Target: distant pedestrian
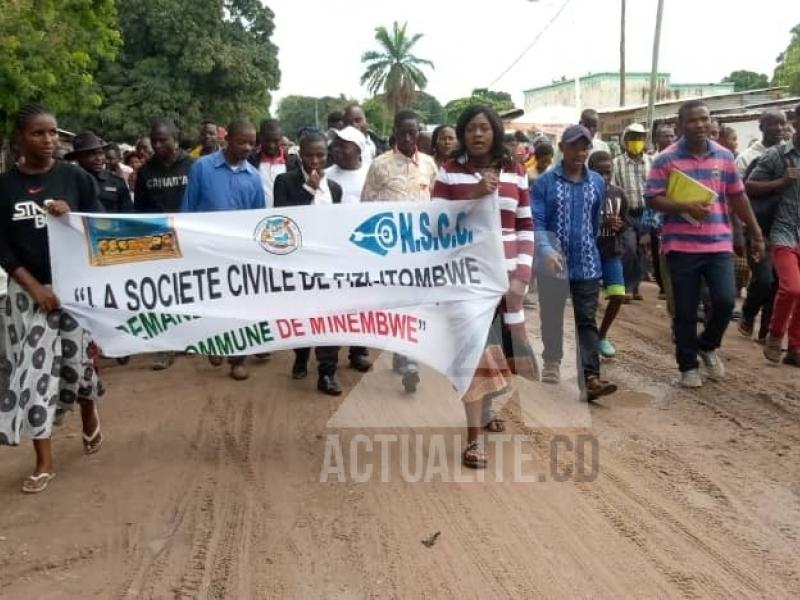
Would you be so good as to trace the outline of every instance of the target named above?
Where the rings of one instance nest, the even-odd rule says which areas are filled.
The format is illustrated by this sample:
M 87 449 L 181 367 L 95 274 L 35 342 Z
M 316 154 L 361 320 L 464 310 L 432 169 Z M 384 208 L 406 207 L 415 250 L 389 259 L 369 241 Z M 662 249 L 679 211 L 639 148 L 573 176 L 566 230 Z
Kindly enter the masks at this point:
M 778 279 L 778 289 L 774 302 L 764 353 L 768 361 L 777 362 L 781 359 L 783 338 L 788 333 L 788 352 L 782 361 L 786 364 L 800 367 L 800 134 L 796 133 L 791 141 L 771 147 L 759 160 L 747 183 L 747 190 L 765 197 L 771 197 L 773 208 L 769 237 L 772 260 Z M 796 132 L 800 131 L 800 104 L 794 109 L 794 124 Z
M 190 155 L 194 160 L 217 151 L 220 149 L 219 129 L 215 123 L 208 121 L 201 125 L 198 135 L 198 144 L 191 150 Z
M 82 169 L 92 175 L 98 188 L 100 201 L 106 212 L 113 213 L 132 213 L 134 210 L 127 184 L 123 179 L 105 168 L 107 145 L 94 134 L 90 132 L 84 132 L 77 135 L 73 141 L 73 150 L 65 156 L 65 160 L 75 160 Z
M 432 136 L 433 156 L 437 166 L 441 166 L 446 161 L 454 154 L 458 147 L 455 128 L 449 125 L 441 125 L 434 129 Z
M 604 292 L 608 303 L 599 330 L 598 352 L 607 359 L 616 356 L 616 350 L 608 335 L 611 326 L 617 317 L 625 298 L 625 285 L 622 261 L 623 247 L 622 234 L 627 226 L 627 200 L 623 190 L 611 183 L 613 168 L 612 156 L 603 151 L 596 151 L 590 156 L 588 167 L 602 176 L 606 184 L 605 196 L 600 213 L 600 230 L 597 243 L 602 263 L 601 269 Z
M 645 153 L 646 141 L 646 130 L 640 123 L 634 123 L 626 127 L 622 137 L 623 153 L 614 159 L 612 182 L 623 190 L 628 203 L 627 227 L 622 234 L 623 246 L 623 262 L 626 292 L 626 300 L 643 300 L 640 290 L 640 285 L 647 270 L 647 255 L 641 240 L 648 232 L 642 221 L 645 207 L 644 193 L 647 180 L 652 164 L 653 158 Z
M 750 270 L 751 274 L 738 328 L 740 334 L 749 338 L 756 334 L 756 340 L 765 344 L 778 285 L 775 277 L 771 254 L 767 253 L 761 261 L 755 262 L 748 256 Z M 760 160 L 769 149 L 783 143 L 783 132 L 787 122 L 786 117 L 783 111 L 771 109 L 762 113 L 758 123 L 762 137 L 743 151 L 736 159 L 737 169 L 744 180 L 748 179 Z M 765 237 L 769 237 L 777 201 L 773 192 L 764 194 L 758 184 L 746 186 L 753 210 Z M 761 314 L 758 332 L 755 326 L 759 313 Z M 749 232 L 745 232 L 745 247 L 749 242 Z M 762 173 L 761 178 L 766 177 L 768 173 Z

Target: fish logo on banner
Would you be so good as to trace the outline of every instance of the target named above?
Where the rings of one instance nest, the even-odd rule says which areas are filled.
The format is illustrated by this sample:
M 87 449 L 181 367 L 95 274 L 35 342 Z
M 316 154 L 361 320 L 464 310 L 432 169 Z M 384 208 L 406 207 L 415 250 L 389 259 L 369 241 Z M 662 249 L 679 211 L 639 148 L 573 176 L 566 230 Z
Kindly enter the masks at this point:
M 266 218 L 259 222 L 254 231 L 254 240 L 267 252 L 278 255 L 287 255 L 302 247 L 302 235 L 299 227 L 291 218 L 280 215 L 275 215 Z
M 392 212 L 384 212 L 373 216 L 361 223 L 350 236 L 350 241 L 359 247 L 384 257 L 391 248 L 395 246 L 398 240 L 398 234 L 397 227 L 394 221 L 394 216 Z
M 361 248 L 384 257 L 396 247 L 403 254 L 453 249 L 472 244 L 474 240 L 474 232 L 465 225 L 468 213 L 461 211 L 453 219 L 445 212 L 433 215 L 426 212 L 419 213 L 407 212 L 396 213 L 384 212 L 374 215 L 363 222 L 355 229 L 349 238 L 350 242 Z

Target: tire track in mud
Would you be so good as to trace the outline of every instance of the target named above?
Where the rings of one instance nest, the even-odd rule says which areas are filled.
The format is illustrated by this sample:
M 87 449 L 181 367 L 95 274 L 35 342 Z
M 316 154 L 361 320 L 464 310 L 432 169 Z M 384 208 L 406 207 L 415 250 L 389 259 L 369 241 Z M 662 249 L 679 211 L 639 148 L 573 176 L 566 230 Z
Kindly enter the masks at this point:
M 128 574 L 119 589 L 117 596 L 120 600 L 134 597 L 157 598 L 164 596 L 153 594 L 156 587 L 163 581 L 167 566 L 172 556 L 176 536 L 181 530 L 193 528 L 200 496 L 199 491 L 203 488 L 194 484 L 195 474 L 189 469 L 178 487 L 182 491 L 173 503 L 169 520 L 170 527 L 163 546 L 151 558 L 147 542 L 141 539 L 141 531 L 138 540 L 132 546 L 128 558 L 130 563 L 126 570 Z M 209 434 L 208 429 L 214 404 L 213 397 L 209 396 L 199 414 L 198 422 L 186 453 L 188 459 L 195 460 L 200 452 L 207 457 L 215 453 L 214 436 Z

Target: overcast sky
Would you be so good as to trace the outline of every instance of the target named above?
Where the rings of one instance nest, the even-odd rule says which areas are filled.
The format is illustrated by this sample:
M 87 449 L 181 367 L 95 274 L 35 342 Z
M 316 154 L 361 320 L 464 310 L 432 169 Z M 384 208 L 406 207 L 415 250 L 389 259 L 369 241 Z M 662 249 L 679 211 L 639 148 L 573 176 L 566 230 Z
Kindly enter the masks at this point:
M 262 0 L 275 12 L 275 42 L 278 46 L 282 82 L 273 104 L 273 112 L 280 97 L 291 94 L 322 96 L 342 93 L 362 99 L 369 94 L 360 85 L 362 52 L 378 48 L 373 38 L 375 26 L 408 21 L 408 30 L 425 34 L 414 49 L 417 56 L 434 61 L 435 69 L 430 71 L 427 91 L 443 102 L 466 95 L 475 87 L 487 87 L 510 92 L 518 106 L 522 105 L 522 90 L 547 84 L 556 79 L 589 73 L 619 70 L 619 0 L 572 0 L 522 60 L 496 83 L 492 83 L 533 40 L 566 0 L 299 0 Z M 717 82 L 733 70 L 745 69 L 772 74 L 777 55 L 789 44 L 790 28 L 800 20 L 800 4 L 795 0 L 759 0 L 755 4 L 739 0 L 665 0 L 659 70 L 671 73 L 673 82 Z M 657 0 L 628 0 L 627 39 L 627 71 L 649 71 Z

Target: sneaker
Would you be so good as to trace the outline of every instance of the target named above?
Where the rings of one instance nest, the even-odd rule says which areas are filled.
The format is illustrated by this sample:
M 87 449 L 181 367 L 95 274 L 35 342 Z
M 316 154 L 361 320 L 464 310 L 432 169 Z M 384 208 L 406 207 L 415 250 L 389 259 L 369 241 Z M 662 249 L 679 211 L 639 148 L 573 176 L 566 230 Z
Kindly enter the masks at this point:
M 699 356 L 708 373 L 709 378 L 714 381 L 723 381 L 726 372 L 724 364 L 715 350 L 711 351 L 699 351 Z
M 776 363 L 780 362 L 782 351 L 781 347 L 782 343 L 782 339 L 772 335 L 768 333 L 763 351 L 765 358 L 771 362 Z
M 615 356 L 616 352 L 614 345 L 606 338 L 599 340 L 597 348 L 599 353 L 606 358 L 612 358 Z
M 752 338 L 754 328 L 753 324 L 748 322 L 742 318 L 739 322 L 737 330 L 741 336 L 748 338 Z
M 685 388 L 694 389 L 703 387 L 703 383 L 698 370 L 697 369 L 693 369 L 681 373 L 680 381 L 680 385 Z
M 546 361 L 542 370 L 542 374 L 541 379 L 543 383 L 554 384 L 560 383 L 560 363 L 556 362 L 548 362 Z
M 790 349 L 787 353 L 783 359 L 782 363 L 791 366 L 800 367 L 800 349 Z

